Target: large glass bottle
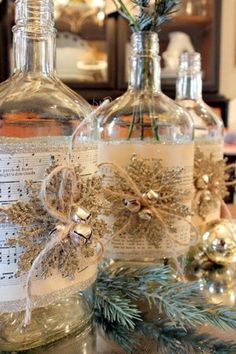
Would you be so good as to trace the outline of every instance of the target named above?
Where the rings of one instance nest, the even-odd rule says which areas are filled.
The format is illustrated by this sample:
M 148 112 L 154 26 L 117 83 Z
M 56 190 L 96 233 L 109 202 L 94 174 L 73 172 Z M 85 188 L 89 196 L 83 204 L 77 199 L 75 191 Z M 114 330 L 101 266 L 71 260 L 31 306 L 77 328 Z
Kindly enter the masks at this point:
M 124 168 L 131 162 L 133 154 L 147 162 L 150 167 L 155 159 L 161 160 L 160 168 L 176 171 L 180 168 L 182 172 L 179 181 L 179 188 L 186 191 L 185 205 L 190 205 L 193 162 L 193 131 L 191 119 L 186 111 L 161 92 L 160 79 L 160 63 L 158 34 L 146 31 L 132 34 L 132 49 L 130 63 L 129 89 L 121 96 L 107 106 L 101 116 L 101 124 L 100 129 L 101 137 L 98 150 L 98 159 L 100 163 L 109 162 L 115 163 Z M 121 230 L 129 216 L 136 220 L 132 234 L 126 229 L 112 241 L 107 250 L 107 258 L 119 262 L 155 262 L 165 257 L 177 256 L 184 252 L 190 239 L 190 227 L 181 217 L 177 220 L 171 216 L 175 221 L 172 230 L 172 237 L 168 236 L 165 228 L 170 220 L 170 214 L 161 214 L 162 221 L 153 218 L 149 219 L 148 215 L 134 214 L 139 211 L 140 200 L 124 200 L 122 194 L 111 208 L 109 218 L 112 228 L 117 221 Z M 161 190 L 150 191 L 145 189 L 145 184 L 152 186 L 152 170 L 149 176 L 150 180 L 142 181 L 141 171 L 137 170 L 135 181 L 138 185 L 145 199 L 147 195 L 154 198 L 159 211 L 164 209 L 173 214 L 175 209 L 170 205 L 158 206 Z M 164 174 L 160 176 L 162 188 L 166 182 Z M 105 184 L 106 188 L 111 184 L 113 176 Z M 113 213 L 117 211 L 122 213 L 118 216 Z M 170 195 L 172 186 L 169 181 Z M 182 240 L 182 245 L 178 242 Z
M 223 159 L 223 122 L 221 118 L 215 114 L 213 110 L 202 100 L 202 82 L 201 59 L 201 55 L 198 53 L 188 53 L 186 52 L 181 55 L 178 77 L 176 85 L 176 102 L 189 111 L 194 123 L 195 158 L 200 150 L 206 157 L 212 155 L 213 160 L 217 161 Z M 220 203 L 218 201 L 205 218 L 203 218 L 196 214 L 192 220 L 199 226 L 203 225 L 207 222 L 216 219 L 220 217 Z
M 39 181 L 45 176 L 45 172 L 52 160 L 58 164 L 64 161 L 70 137 L 83 118 L 91 112 L 90 106 L 80 97 L 74 93 L 57 78 L 54 65 L 55 59 L 55 37 L 53 0 L 16 0 L 16 25 L 13 29 L 14 36 L 13 43 L 15 68 L 12 76 L 5 82 L 0 85 L 0 205 L 9 205 L 16 201 L 27 201 L 25 185 L 28 180 Z M 40 293 L 39 302 L 33 311 L 30 325 L 23 327 L 23 323 L 25 303 L 25 278 L 16 276 L 18 258 L 22 250 L 8 245 L 8 239 L 17 234 L 17 226 L 2 217 L 0 227 L 0 350 L 21 350 L 38 346 L 55 340 L 69 334 L 74 331 L 82 331 L 89 326 L 92 314 L 92 309 L 87 297 L 78 290 L 70 292 L 72 284 L 64 282 L 60 274 L 44 279 L 32 279 L 32 296 Z M 93 174 L 96 169 L 97 145 L 93 139 L 93 130 L 86 124 L 79 135 L 80 143 L 75 147 L 74 154 L 75 162 L 79 160 L 85 175 Z M 84 288 L 88 289 L 94 280 L 96 272 L 96 266 L 86 274 L 83 274 Z M 76 289 L 83 289 L 81 282 Z

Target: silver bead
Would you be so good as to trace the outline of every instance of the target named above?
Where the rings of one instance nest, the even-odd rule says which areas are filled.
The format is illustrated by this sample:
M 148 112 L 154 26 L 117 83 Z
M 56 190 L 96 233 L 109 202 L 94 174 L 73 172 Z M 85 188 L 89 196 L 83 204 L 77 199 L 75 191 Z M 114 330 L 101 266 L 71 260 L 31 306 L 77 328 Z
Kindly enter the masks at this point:
M 123 202 L 124 205 L 130 212 L 135 213 L 139 212 L 141 209 L 141 203 L 137 200 L 133 199 L 133 200 L 124 199 Z
M 80 206 L 74 206 L 72 209 L 71 216 L 71 220 L 76 223 L 84 222 L 88 221 L 91 216 L 91 213 L 87 210 L 84 208 Z
M 151 190 L 143 195 L 145 196 L 143 197 L 147 197 L 149 200 L 153 201 L 151 200 L 157 200 L 159 198 L 159 194 L 156 192 L 152 190 Z
M 143 220 L 150 221 L 152 218 L 152 213 L 149 209 L 146 208 L 142 209 L 139 213 L 139 217 Z
M 200 177 L 199 177 L 196 182 L 196 186 L 197 188 L 202 190 L 207 189 L 210 181 L 210 177 L 208 175 L 204 175 Z
M 82 245 L 83 244 L 91 243 L 92 233 L 92 229 L 89 225 L 82 223 L 77 225 L 76 225 L 74 229 L 70 232 L 70 237 L 72 242 L 74 246 L 78 246 L 82 241 Z

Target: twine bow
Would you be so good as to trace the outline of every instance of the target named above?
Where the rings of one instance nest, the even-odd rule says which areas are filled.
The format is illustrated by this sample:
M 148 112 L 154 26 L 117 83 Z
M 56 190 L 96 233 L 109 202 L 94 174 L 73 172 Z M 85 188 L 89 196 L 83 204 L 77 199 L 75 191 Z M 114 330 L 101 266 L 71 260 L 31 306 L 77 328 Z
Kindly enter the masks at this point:
M 76 138 L 79 132 L 83 126 L 100 112 L 100 110 L 110 101 L 106 100 L 106 101 L 81 122 L 71 137 L 71 141 L 66 159 L 66 164 L 56 167 L 52 171 L 42 182 L 40 196 L 44 207 L 51 216 L 59 222 L 54 229 L 49 232 L 49 240 L 42 251 L 38 255 L 33 262 L 31 267 L 27 275 L 26 284 L 26 306 L 24 322 L 24 326 L 30 325 L 31 319 L 32 277 L 34 272 L 40 265 L 44 257 L 53 249 L 64 240 L 69 237 L 74 246 L 78 247 L 81 243 L 86 244 L 91 243 L 93 238 L 100 247 L 97 257 L 88 265 L 96 263 L 101 259 L 104 252 L 103 244 L 93 235 L 92 230 L 88 223 L 91 215 L 89 211 L 79 205 L 74 205 L 73 198 L 73 194 L 75 193 L 77 182 L 75 168 L 71 161 L 72 159 L 72 153 Z M 63 201 L 63 197 L 65 193 L 65 187 L 68 180 L 70 180 L 71 188 L 69 195 L 69 199 L 66 213 L 57 209 L 50 199 L 48 193 L 48 188 L 54 177 L 59 175 L 61 173 L 61 178 L 58 196 L 59 201 Z M 87 264 L 84 269 L 88 267 Z

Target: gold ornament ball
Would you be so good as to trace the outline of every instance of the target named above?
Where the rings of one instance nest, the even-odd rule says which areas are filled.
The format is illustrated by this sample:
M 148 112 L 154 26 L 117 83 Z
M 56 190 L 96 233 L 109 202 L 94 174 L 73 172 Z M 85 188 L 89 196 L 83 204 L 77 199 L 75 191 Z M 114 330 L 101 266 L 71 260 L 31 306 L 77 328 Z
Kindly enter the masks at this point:
M 226 265 L 221 268 L 216 269 L 209 272 L 200 280 L 200 287 L 205 293 L 205 295 L 211 303 L 224 305 L 225 306 L 235 306 L 236 300 L 236 271 L 235 266 L 230 265 Z
M 216 220 L 212 222 L 207 224 L 202 238 L 203 242 L 203 249 L 211 261 L 221 264 L 229 264 L 236 261 L 236 220 L 221 219 L 223 220 Z

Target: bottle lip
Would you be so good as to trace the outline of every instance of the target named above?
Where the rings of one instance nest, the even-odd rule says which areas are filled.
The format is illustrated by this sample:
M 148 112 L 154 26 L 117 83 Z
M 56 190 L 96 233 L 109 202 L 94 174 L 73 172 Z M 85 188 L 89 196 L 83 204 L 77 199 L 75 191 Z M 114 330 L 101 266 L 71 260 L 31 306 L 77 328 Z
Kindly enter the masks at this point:
M 157 32 L 153 31 L 136 31 L 132 33 L 132 37 L 135 36 L 142 36 L 140 35 L 147 36 L 151 36 L 155 37 L 154 36 L 158 38 L 159 41 L 159 37 Z
M 202 73 L 201 62 L 201 54 L 197 52 L 184 52 L 180 55 L 179 62 L 179 72 L 200 73 Z
M 31 32 L 35 32 L 39 33 L 47 31 L 53 32 L 55 23 L 54 18 L 54 0 L 15 0 L 15 21 L 16 25 L 14 27 L 14 31 L 16 27 L 26 29 L 26 31 Z
M 138 32 L 134 32 L 131 37 L 131 45 L 133 53 L 143 55 L 147 54 L 146 55 L 151 53 L 152 55 L 159 56 L 159 38 L 157 33 L 156 32 L 148 31 L 140 31 Z

